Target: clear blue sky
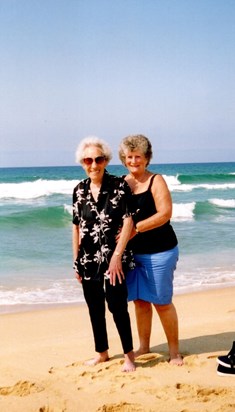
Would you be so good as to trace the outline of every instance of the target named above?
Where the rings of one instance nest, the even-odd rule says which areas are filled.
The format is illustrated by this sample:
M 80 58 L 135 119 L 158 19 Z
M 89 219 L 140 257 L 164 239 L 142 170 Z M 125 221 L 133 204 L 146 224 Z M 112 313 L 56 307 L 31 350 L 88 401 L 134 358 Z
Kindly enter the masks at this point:
M 235 0 L 6 0 L 0 0 L 0 167 L 58 165 L 75 165 L 74 153 L 80 139 L 91 134 L 104 138 L 113 148 L 113 163 L 118 163 L 117 150 L 120 139 L 128 134 L 139 133 L 147 135 L 153 143 L 155 163 L 235 161 Z

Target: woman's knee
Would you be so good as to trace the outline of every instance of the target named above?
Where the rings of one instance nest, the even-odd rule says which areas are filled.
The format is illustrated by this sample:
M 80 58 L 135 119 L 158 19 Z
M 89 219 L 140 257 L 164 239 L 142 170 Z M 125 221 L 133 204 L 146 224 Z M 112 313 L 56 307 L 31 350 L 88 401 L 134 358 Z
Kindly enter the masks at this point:
M 154 304 L 154 306 L 157 312 L 160 313 L 166 312 L 172 310 L 173 306 L 173 304 L 171 303 L 162 305 L 158 304 Z
M 140 300 L 135 300 L 134 302 L 136 310 L 137 309 L 143 310 L 147 312 L 147 311 L 151 311 L 152 307 L 151 303 L 146 301 Z

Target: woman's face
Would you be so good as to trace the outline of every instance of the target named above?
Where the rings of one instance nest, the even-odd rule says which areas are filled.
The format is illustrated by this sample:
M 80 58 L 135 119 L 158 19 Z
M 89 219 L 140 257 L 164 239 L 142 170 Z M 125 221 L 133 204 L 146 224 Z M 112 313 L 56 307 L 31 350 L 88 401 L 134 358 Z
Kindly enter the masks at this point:
M 128 169 L 130 173 L 140 175 L 145 172 L 146 168 L 148 162 L 145 156 L 141 151 L 137 150 L 133 151 L 127 151 L 126 153 L 125 160 L 125 164 Z
M 90 177 L 91 181 L 95 183 L 101 183 L 103 178 L 105 167 L 107 166 L 108 162 L 105 158 L 102 152 L 98 147 L 94 146 L 90 146 L 85 149 L 84 154 L 84 159 L 83 157 L 82 165 L 88 177 Z

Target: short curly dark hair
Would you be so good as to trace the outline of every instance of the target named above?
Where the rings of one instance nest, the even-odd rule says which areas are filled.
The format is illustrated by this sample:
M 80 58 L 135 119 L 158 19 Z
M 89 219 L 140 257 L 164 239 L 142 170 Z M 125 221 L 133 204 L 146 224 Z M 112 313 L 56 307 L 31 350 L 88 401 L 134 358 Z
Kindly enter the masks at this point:
M 143 135 L 139 134 L 141 135 L 130 135 L 122 139 L 122 140 L 119 146 L 119 157 L 124 166 L 125 164 L 126 153 L 129 151 L 133 152 L 134 151 L 138 150 L 142 152 L 145 157 L 147 161 L 148 166 L 153 155 L 152 148 L 152 146 L 148 138 Z

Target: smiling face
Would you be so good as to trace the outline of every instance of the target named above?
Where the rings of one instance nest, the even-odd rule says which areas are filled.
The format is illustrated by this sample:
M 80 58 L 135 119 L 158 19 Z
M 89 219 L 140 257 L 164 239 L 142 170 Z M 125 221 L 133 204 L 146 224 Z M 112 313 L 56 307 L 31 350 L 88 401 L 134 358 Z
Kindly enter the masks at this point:
M 96 146 L 88 146 L 84 151 L 84 155 L 82 163 L 82 165 L 88 177 L 90 177 L 90 178 L 92 182 L 97 184 L 101 183 L 103 178 L 105 167 L 107 166 L 108 162 L 104 156 L 101 150 L 101 149 Z
M 125 164 L 128 170 L 132 175 L 136 176 L 140 176 L 145 172 L 148 161 L 145 156 L 141 151 L 137 150 L 135 151 L 126 151 L 125 156 Z

